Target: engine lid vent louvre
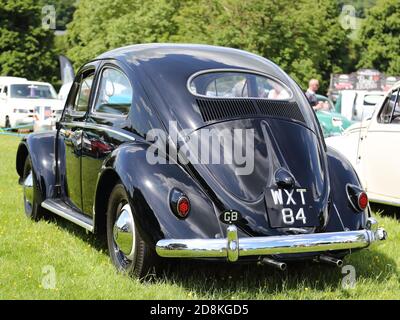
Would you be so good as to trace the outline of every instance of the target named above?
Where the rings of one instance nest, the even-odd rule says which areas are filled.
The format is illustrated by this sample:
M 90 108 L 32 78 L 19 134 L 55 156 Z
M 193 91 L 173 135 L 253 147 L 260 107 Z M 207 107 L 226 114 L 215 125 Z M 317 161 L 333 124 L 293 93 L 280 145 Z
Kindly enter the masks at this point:
M 204 122 L 216 121 L 235 118 L 243 116 L 262 116 L 262 115 L 292 119 L 302 122 L 305 122 L 304 118 L 299 107 L 296 102 L 279 101 L 260 99 L 206 99 L 196 99 L 200 111 Z
M 207 122 L 215 120 L 220 120 L 238 117 L 241 116 L 246 116 L 255 115 L 259 114 L 255 105 L 251 100 L 239 99 L 224 100 L 216 99 L 215 100 L 209 99 L 197 99 L 197 103 L 201 112 L 204 121 Z
M 306 122 L 305 121 L 304 117 L 297 103 L 295 102 L 280 101 L 268 100 L 260 100 L 262 99 L 256 101 L 260 111 L 263 115 L 280 117 L 292 119 L 302 122 Z

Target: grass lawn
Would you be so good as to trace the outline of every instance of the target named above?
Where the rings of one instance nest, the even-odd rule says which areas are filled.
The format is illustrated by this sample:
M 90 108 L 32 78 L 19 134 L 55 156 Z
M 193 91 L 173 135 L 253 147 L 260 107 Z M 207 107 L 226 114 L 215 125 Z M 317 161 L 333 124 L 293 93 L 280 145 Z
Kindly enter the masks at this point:
M 0 135 L 0 299 L 396 299 L 400 298 L 400 273 L 398 269 L 400 262 L 400 223 L 390 216 L 378 217 L 389 233 L 389 240 L 376 247 L 364 250 L 346 258 L 345 264 L 354 266 L 356 273 L 356 286 L 352 289 L 342 288 L 343 275 L 340 269 L 313 263 L 290 265 L 287 272 L 282 272 L 266 267 L 219 264 L 177 263 L 173 265 L 168 275 L 150 283 L 141 283 L 115 271 L 109 260 L 105 245 L 96 241 L 93 236 L 67 222 L 60 219 L 35 223 L 26 218 L 23 211 L 22 189 L 18 184 L 15 169 L 15 155 L 19 138 Z M 48 265 L 55 270 L 56 286 L 52 289 L 46 289 L 46 284 Z

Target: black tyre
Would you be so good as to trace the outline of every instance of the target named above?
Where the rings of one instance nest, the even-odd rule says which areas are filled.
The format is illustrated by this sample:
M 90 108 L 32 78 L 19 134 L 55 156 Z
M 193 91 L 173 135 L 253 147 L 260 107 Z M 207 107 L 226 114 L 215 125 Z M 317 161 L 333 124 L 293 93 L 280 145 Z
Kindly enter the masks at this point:
M 42 198 L 39 188 L 38 190 L 38 185 L 36 177 L 32 169 L 32 164 L 30 156 L 28 156 L 25 161 L 23 177 L 23 182 L 24 207 L 26 216 L 35 221 L 37 221 L 41 219 L 45 213 L 45 209 L 41 207 Z
M 134 277 L 141 279 L 147 278 L 155 274 L 157 264 L 159 260 L 157 255 L 154 250 L 145 243 L 137 230 L 134 218 L 133 209 L 129 203 L 127 194 L 122 184 L 117 184 L 114 188 L 109 198 L 107 214 L 107 240 L 110 257 L 113 263 L 119 271 L 125 272 Z

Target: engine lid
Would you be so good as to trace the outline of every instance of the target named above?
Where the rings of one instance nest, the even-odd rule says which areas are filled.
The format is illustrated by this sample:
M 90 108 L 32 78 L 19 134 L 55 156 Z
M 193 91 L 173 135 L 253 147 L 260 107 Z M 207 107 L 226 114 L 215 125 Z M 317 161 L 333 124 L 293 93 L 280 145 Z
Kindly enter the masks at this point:
M 205 181 L 213 190 L 222 202 L 226 204 L 226 209 L 239 210 L 242 218 L 259 227 L 260 223 L 266 228 L 297 228 L 316 227 L 324 223 L 324 214 L 328 205 L 329 193 L 329 180 L 325 156 L 321 150 L 317 136 L 309 129 L 295 122 L 274 118 L 252 118 L 212 124 L 191 134 L 187 142 L 188 150 L 195 150 L 196 157 L 191 157 L 191 163 Z M 260 221 L 260 214 L 251 208 L 264 201 L 263 217 Z M 210 154 L 205 157 L 201 150 L 208 150 Z

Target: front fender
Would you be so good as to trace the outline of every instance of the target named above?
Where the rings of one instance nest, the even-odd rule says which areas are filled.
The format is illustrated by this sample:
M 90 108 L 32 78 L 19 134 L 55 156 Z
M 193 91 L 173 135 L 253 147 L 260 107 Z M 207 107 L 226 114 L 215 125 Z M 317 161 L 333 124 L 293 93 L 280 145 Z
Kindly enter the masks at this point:
M 342 155 L 333 148 L 328 147 L 328 152 L 327 150 L 331 189 L 331 195 L 332 205 L 330 209 L 330 216 L 327 228 L 327 232 L 343 231 L 343 225 L 350 230 L 359 230 L 365 227 L 367 216 L 366 212 L 356 212 L 349 201 L 346 189 L 346 184 L 351 184 L 362 188 L 362 186 L 356 172 L 350 162 Z
M 39 188 L 43 199 L 53 196 L 55 184 L 56 184 L 55 161 L 55 151 L 56 131 L 35 134 L 31 134 L 22 140 L 18 148 L 16 162 L 17 171 L 21 179 L 23 172 L 24 164 L 27 156 L 30 155 L 32 163 L 32 168 L 39 184 Z
M 150 165 L 146 158 L 146 152 L 148 145 L 144 143 L 133 143 L 122 146 L 113 153 L 103 167 L 104 172 L 111 168 L 117 173 L 128 193 L 134 212 L 137 225 L 142 236 L 153 244 L 162 239 L 168 239 L 215 238 L 223 235 L 213 204 L 193 178 L 176 163 Z M 191 203 L 191 210 L 188 217 L 184 220 L 178 219 L 171 211 L 169 198 L 172 188 L 177 188 L 187 195 Z

